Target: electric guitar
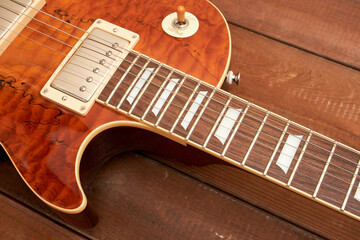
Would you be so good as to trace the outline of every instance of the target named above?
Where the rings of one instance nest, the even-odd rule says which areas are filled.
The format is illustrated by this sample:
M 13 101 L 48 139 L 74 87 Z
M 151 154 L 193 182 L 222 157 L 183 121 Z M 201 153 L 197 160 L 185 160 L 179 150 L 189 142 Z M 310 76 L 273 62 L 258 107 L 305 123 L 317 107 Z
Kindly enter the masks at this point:
M 231 48 L 230 34 L 226 21 L 219 11 L 209 1 L 187 1 L 187 10 L 197 18 L 199 26 L 194 35 L 184 38 L 170 36 L 163 30 L 168 27 L 177 33 L 176 25 L 162 26 L 163 19 L 174 11 L 173 6 L 181 5 L 181 1 L 143 1 L 139 0 L 93 1 L 68 0 L 64 1 L 47 1 L 46 6 L 42 0 L 1 0 L 0 8 L 0 142 L 20 175 L 36 196 L 57 211 L 67 214 L 79 214 L 86 210 L 87 200 L 81 186 L 80 171 L 89 176 L 107 159 L 121 151 L 132 149 L 142 149 L 160 152 L 164 150 L 151 144 L 151 139 L 143 140 L 138 133 L 151 132 L 178 145 L 196 149 L 216 159 L 251 172 L 353 218 L 360 220 L 360 152 L 247 101 L 219 89 L 228 70 Z

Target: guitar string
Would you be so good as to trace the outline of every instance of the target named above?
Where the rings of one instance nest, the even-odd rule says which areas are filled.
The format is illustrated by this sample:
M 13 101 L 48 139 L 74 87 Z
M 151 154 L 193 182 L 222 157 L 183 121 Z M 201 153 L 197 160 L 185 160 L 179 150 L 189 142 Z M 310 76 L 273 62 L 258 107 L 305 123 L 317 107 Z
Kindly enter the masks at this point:
M 140 65 L 139 67 L 141 68 Z M 279 130 L 281 131 L 280 128 Z M 270 137 L 272 137 L 271 135 Z M 286 143 L 285 142 L 285 144 L 286 144 Z
M 42 13 L 56 20 L 60 21 L 65 24 L 70 25 L 70 26 L 75 28 L 85 33 L 92 34 L 88 32 L 87 31 L 73 25 L 60 19 L 49 14 L 45 12 L 35 8 L 31 6 L 29 6 L 38 12 Z M 65 32 L 44 22 L 39 20 L 35 18 L 33 18 L 31 19 L 35 19 L 41 23 L 51 27 L 57 30 L 65 33 Z M 66 33 L 67 34 L 70 36 L 72 36 L 79 40 L 81 40 L 80 39 L 70 34 Z M 17 2 L 19 5 L 20 3 L 15 0 L 11 0 L 14 2 Z M 123 50 L 128 51 L 127 49 L 123 49 Z M 30 16 L 23 14 L 25 15 L 31 18 Z M 107 42 L 111 44 L 111 43 L 107 41 Z M 280 131 L 282 130 L 280 129 L 279 129 Z M 351 150 L 353 149 L 348 149 Z M 19 11 L 18 13 L 20 13 Z M 136 54 L 138 54 L 137 52 Z M 262 110 L 261 108 L 260 110 Z M 321 135 L 320 137 L 322 137 Z
M 52 38 L 55 40 L 57 39 Z M 282 130 L 280 129 L 279 129 L 280 131 Z M 84 32 L 86 32 L 85 30 Z M 125 50 L 127 50 L 126 48 Z M 262 110 L 261 108 L 260 110 Z M 260 119 L 259 121 L 261 121 Z M 341 155 L 340 157 L 342 157 Z M 51 15 L 50 14 L 50 16 L 51 16 Z M 57 18 L 56 17 L 56 19 L 57 19 Z M 33 30 L 34 30 L 34 29 L 33 28 Z M 64 55 L 65 55 L 65 54 L 64 53 Z M 271 137 L 272 137 L 272 136 L 271 135 Z M 310 144 L 311 144 L 311 143 L 310 142 Z
M 225 115 L 224 114 L 220 114 L 216 109 L 212 109 L 211 106 L 207 108 L 211 110 L 214 112 L 221 118 Z M 281 132 L 283 132 L 283 130 L 275 127 L 273 125 L 269 124 L 267 125 Z M 249 113 L 248 116 L 254 119 L 260 123 L 263 122 L 257 118 L 252 116 Z M 269 134 L 265 133 L 267 135 L 272 138 L 276 140 L 276 142 L 279 142 L 277 138 Z M 295 147 L 290 145 L 291 144 L 284 143 L 284 141 L 280 141 L 280 142 L 290 146 L 293 147 Z M 212 122 L 211 122 L 212 120 L 205 117 L 203 118 L 211 121 L 209 121 L 210 125 Z M 187 99 L 186 96 L 181 96 L 179 93 L 179 96 L 185 99 Z M 137 75 L 131 72 L 130 72 L 127 74 L 131 74 L 135 76 Z M 256 131 L 257 129 L 250 126 L 249 127 Z M 159 87 L 159 86 L 151 82 L 152 85 Z M 218 102 L 220 104 L 224 107 L 224 103 Z M 320 159 L 318 159 L 324 163 L 327 162 Z M 181 109 L 183 108 L 180 106 L 176 106 Z M 345 170 L 346 171 L 350 173 L 352 173 L 351 171 Z M 127 70 L 125 69 L 121 69 L 125 72 Z M 226 95 L 224 96 L 227 98 L 230 96 Z M 232 129 L 226 128 L 229 130 L 232 132 Z M 313 155 L 313 157 L 317 158 L 318 157 Z M 269 149 L 273 149 L 274 148 L 269 147 Z M 235 121 L 238 119 L 232 119 Z M 341 167 L 337 166 L 337 167 L 341 169 Z M 163 76 L 164 79 L 167 77 Z M 237 100 L 235 97 L 234 100 Z M 325 150 L 326 149 L 323 149 L 327 152 L 329 152 Z M 202 104 L 199 106 L 203 106 Z M 126 58 L 125 61 L 127 61 Z M 129 61 L 128 61 L 129 63 L 131 62 Z M 332 164 L 330 165 L 335 165 L 333 164 Z M 221 91 L 220 93 L 222 93 Z M 173 105 L 175 105 L 174 103 Z M 311 153 L 310 155 L 312 155 Z M 353 163 L 352 161 L 351 163 Z M 167 100 L 166 101 L 167 103 Z
M 314 180 L 317 181 L 316 179 L 309 177 L 309 178 Z M 263 156 L 261 154 L 257 153 L 259 156 Z M 250 114 L 249 117 L 252 117 Z M 268 136 L 273 137 L 271 135 Z M 50 70 L 45 69 L 48 71 Z M 132 74 L 134 73 L 129 72 Z M 280 177 L 282 176 L 277 175 Z M 255 120 L 257 120 L 256 117 Z M 256 130 L 255 127 L 254 130 Z M 249 138 L 250 140 L 252 139 L 250 138 Z M 312 167 L 311 164 L 310 167 Z M 317 169 L 320 170 L 322 169 Z M 323 184 L 326 185 L 328 184 Z M 31 63 L 30 61 L 29 63 Z M 244 125 L 243 123 L 242 125 Z M 285 142 L 284 144 L 286 144 Z M 279 152 L 278 150 L 277 152 Z M 291 167 L 290 169 L 292 169 Z M 336 192 L 336 189 L 335 190 Z
M 87 31 L 82 30 L 82 29 L 75 26 L 71 24 L 64 22 L 65 23 L 70 25 L 76 28 L 85 32 Z M 53 16 L 46 13 L 44 14 L 48 14 L 47 15 L 52 17 L 56 19 L 58 18 L 53 17 Z M 353 153 L 353 149 L 348 149 L 346 150 L 351 150 Z M 33 8 L 31 5 L 32 8 L 38 11 L 40 10 Z M 342 156 L 339 157 L 344 158 Z
M 339 178 L 330 173 L 329 172 L 328 176 L 331 176 L 338 180 L 347 183 L 345 184 L 350 184 L 347 181 Z M 267 148 L 273 152 L 274 148 L 270 147 L 267 145 L 260 142 L 257 143 L 261 145 L 266 148 Z M 317 168 L 316 166 L 312 166 L 312 165 L 305 162 L 304 163 L 317 170 L 322 171 L 322 168 Z M 232 142 L 232 145 L 238 146 L 243 148 L 246 149 L 248 148 L 246 147 L 236 143 L 237 142 Z M 248 125 L 243 122 L 242 122 L 241 126 L 248 126 L 246 127 L 251 128 L 254 130 L 256 130 L 256 128 L 253 128 L 249 125 Z M 208 121 L 209 119 L 208 123 L 212 124 L 213 122 L 212 120 L 206 117 L 201 118 Z M 252 138 L 245 135 L 240 132 L 237 132 L 241 135 L 242 135 L 250 140 L 252 140 Z M 262 157 L 265 156 L 261 154 L 256 152 L 256 150 L 253 151 L 255 151 L 254 153 Z M 182 106 L 181 106 L 174 104 L 174 106 L 180 108 L 178 109 L 182 109 Z M 199 128 L 203 129 L 207 131 L 207 130 L 200 125 L 196 127 Z M 315 158 L 318 157 L 310 153 L 308 153 L 306 154 L 311 155 Z M 290 145 L 285 142 L 281 142 L 285 145 Z M 269 137 L 273 137 L 272 136 L 264 132 L 263 133 L 268 135 Z M 121 70 L 125 72 L 127 70 L 122 68 Z M 280 151 L 279 148 L 276 152 L 277 153 L 281 152 Z M 131 73 L 135 78 L 136 74 L 132 73 Z M 353 175 L 353 173 L 349 171 L 346 172 L 351 173 L 349 174 Z M 212 142 L 209 142 L 209 144 L 214 145 Z M 319 181 L 315 179 L 314 179 L 317 183 Z M 124 85 L 129 85 L 129 84 L 124 83 Z M 186 97 L 182 96 L 184 99 L 186 99 Z M 290 169 L 291 170 L 293 170 L 292 166 Z M 170 112 L 170 114 L 174 115 L 174 114 Z M 253 116 L 249 115 L 247 116 L 251 117 Z M 297 162 L 297 158 L 293 158 L 296 160 Z M 152 122 L 149 123 L 153 124 Z M 236 161 L 235 159 L 232 160 Z M 218 151 L 217 151 L 217 152 L 221 153 Z M 124 87 L 127 88 L 126 86 Z M 112 105 L 114 104 L 109 104 Z
M 42 43 L 40 43 L 36 41 L 35 40 L 36 43 L 40 44 Z M 30 29 L 35 30 L 33 28 Z M 141 66 L 138 67 L 143 68 Z M 280 128 L 279 130 L 281 131 Z M 271 135 L 271 137 L 272 137 L 272 136 Z

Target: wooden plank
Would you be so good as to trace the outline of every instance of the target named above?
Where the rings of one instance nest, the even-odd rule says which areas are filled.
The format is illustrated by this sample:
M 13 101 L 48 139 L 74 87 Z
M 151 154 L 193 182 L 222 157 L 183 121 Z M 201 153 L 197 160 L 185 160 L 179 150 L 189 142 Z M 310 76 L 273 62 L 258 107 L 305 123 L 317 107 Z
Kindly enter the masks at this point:
M 263 239 L 267 238 L 288 239 L 321 239 L 321 238 L 276 217 L 210 186 L 188 177 L 177 171 L 137 153 L 132 152 L 118 156 L 106 163 L 92 184 L 86 185 L 85 189 L 90 202 L 96 210 L 100 220 L 95 228 L 86 230 L 68 226 L 89 238 L 100 239 L 212 239 Z M 64 224 L 57 216 L 52 213 L 28 191 L 21 183 L 19 178 L 8 161 L 0 161 L 0 169 L 9 169 L 0 173 L 1 178 L 11 179 L 13 184 L 1 184 L 0 189 L 9 192 L 20 201 L 24 202 L 38 211 L 43 212 L 60 225 Z M 38 220 L 33 218 L 33 224 L 37 224 Z M 5 210 L 0 204 L 0 212 Z M 38 222 L 44 221 L 42 217 Z
M 84 237 L 56 223 L 31 209 L 28 208 L 18 203 L 2 194 L 0 194 L 0 233 L 1 239 L 42 239 L 46 240 L 51 239 L 85 239 Z
M 360 131 L 357 123 L 360 118 L 360 96 L 358 92 L 360 88 L 360 72 L 286 45 L 232 25 L 230 28 L 233 40 L 233 52 L 230 68 L 235 72 L 242 72 L 239 86 L 224 84 L 223 89 L 303 125 L 355 148 L 360 148 Z
M 307 232 L 226 194 L 207 185 L 185 176 L 179 172 L 136 153 L 128 153 L 111 160 L 104 166 L 94 182 L 88 189 L 88 195 L 94 206 L 98 211 L 101 223 L 92 232 L 94 237 L 110 239 L 134 239 L 138 238 L 157 239 L 260 239 L 268 238 L 287 239 L 317 239 L 319 238 Z M 122 226 L 117 228 L 113 226 Z
M 288 0 L 271 1 L 261 0 L 254 1 L 250 0 L 224 1 L 219 0 L 211 1 L 222 11 L 228 21 L 243 27 L 309 51 L 353 67 L 359 69 L 360 65 L 360 26 L 358 19 L 360 15 L 360 2 L 349 0 L 300 0 L 296 1 Z
M 360 133 L 358 128 L 360 97 L 357 93 L 360 87 L 360 72 L 289 46 L 232 25 L 230 26 L 233 42 L 233 52 L 230 68 L 236 72 L 240 71 L 242 75 L 239 86 L 224 84 L 223 88 L 228 91 L 295 121 L 337 140 L 356 148 L 360 147 Z M 183 165 L 175 161 L 163 160 L 168 164 L 236 196 L 286 219 L 329 239 L 353 239 L 360 235 L 360 229 L 352 226 L 360 224 L 355 220 L 344 216 L 317 204 L 296 194 L 292 194 L 287 190 L 252 175 L 227 166 L 217 165 L 202 166 L 197 168 L 188 164 L 188 159 Z

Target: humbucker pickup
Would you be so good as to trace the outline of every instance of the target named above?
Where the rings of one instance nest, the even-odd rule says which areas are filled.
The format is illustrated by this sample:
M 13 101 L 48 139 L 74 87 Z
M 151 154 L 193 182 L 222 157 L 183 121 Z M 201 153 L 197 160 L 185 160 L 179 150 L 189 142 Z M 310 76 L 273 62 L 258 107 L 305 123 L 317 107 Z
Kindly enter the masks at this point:
M 14 39 L 36 14 L 45 4 L 45 0 L 1 0 L 0 5 L 0 56 Z
M 86 115 L 94 103 L 96 98 L 120 65 L 122 61 L 139 40 L 138 34 L 132 32 L 100 19 L 94 22 L 94 23 L 68 54 L 43 88 L 41 92 L 42 96 L 60 105 L 81 115 Z

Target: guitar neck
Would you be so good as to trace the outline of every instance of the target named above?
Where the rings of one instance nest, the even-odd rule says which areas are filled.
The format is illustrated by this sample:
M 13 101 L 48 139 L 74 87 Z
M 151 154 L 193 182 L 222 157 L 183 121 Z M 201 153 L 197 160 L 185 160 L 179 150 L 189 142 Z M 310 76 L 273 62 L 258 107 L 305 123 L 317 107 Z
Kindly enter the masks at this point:
M 116 72 L 104 88 L 97 101 L 115 110 L 126 114 L 155 128 L 226 161 L 234 165 L 247 170 L 339 211 L 360 220 L 360 178 L 359 174 L 360 158 L 360 152 L 271 112 L 165 65 L 138 53 L 132 51 L 126 57 Z

